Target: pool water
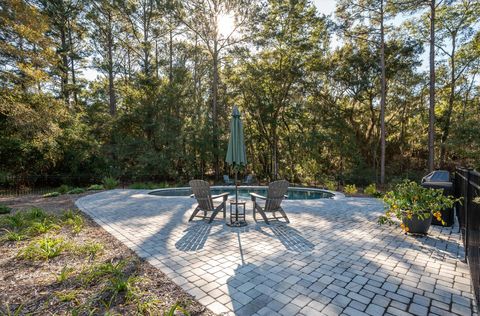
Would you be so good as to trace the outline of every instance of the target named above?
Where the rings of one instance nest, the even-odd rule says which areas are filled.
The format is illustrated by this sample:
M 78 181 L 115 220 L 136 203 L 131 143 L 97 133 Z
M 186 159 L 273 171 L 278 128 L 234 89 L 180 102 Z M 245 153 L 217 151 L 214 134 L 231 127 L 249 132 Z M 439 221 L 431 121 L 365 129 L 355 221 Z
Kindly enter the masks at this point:
M 288 188 L 287 195 L 289 200 L 307 200 L 312 199 L 333 198 L 336 194 L 318 189 L 302 188 Z M 191 188 L 173 188 L 171 189 L 163 189 L 150 192 L 151 195 L 164 196 L 188 196 L 192 194 Z M 267 187 L 238 187 L 238 197 L 242 199 L 250 199 L 249 193 L 256 193 L 265 196 L 267 195 Z M 229 192 L 229 198 L 235 198 L 235 187 L 212 187 L 211 190 L 213 196 L 225 192 Z

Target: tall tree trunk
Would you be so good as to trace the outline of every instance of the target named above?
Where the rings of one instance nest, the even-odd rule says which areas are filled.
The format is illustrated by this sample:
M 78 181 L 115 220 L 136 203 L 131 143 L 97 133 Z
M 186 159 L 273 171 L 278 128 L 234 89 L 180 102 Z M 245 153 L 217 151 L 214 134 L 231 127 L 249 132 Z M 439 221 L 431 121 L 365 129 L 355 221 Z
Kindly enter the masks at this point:
M 451 63 L 451 77 L 449 99 L 448 106 L 447 110 L 445 114 L 444 124 L 441 138 L 440 157 L 440 165 L 442 169 L 445 165 L 446 155 L 446 142 L 448 138 L 450 129 L 451 122 L 451 118 L 453 111 L 454 104 L 455 98 L 455 87 L 456 83 L 455 70 L 456 65 L 455 63 L 456 41 L 456 37 L 457 36 L 453 35 L 452 40 L 452 47 L 450 59 Z
M 173 34 L 172 29 L 170 26 L 169 35 L 169 83 L 172 83 L 173 79 Z
M 430 72 L 429 95 L 430 95 L 429 102 L 429 119 L 428 142 L 429 156 L 428 161 L 428 165 L 429 171 L 434 171 L 434 160 L 435 150 L 434 146 L 435 138 L 435 16 L 436 4 L 435 0 L 431 0 L 430 4 L 430 8 L 431 12 L 430 15 Z
M 63 98 L 67 105 L 69 105 L 70 104 L 69 95 L 68 83 L 69 79 L 69 66 L 67 53 L 68 49 L 67 46 L 67 42 L 65 28 L 63 25 L 60 30 L 61 49 L 62 51 L 61 55 L 62 59 L 61 72 L 61 90 Z
M 217 116 L 218 102 L 217 97 L 218 99 L 218 82 L 219 78 L 218 69 L 218 44 L 216 39 L 214 43 L 213 66 L 213 70 L 212 93 L 212 117 L 213 139 L 213 147 L 214 163 L 215 177 L 217 181 L 219 178 L 219 154 L 218 133 Z
M 194 81 L 193 90 L 194 88 L 193 94 L 194 104 L 197 108 L 199 106 L 197 102 L 198 102 L 197 93 L 198 85 L 197 81 L 198 81 L 197 77 L 198 57 L 197 46 L 198 48 L 198 37 L 196 33 L 195 36 L 194 54 L 193 63 L 193 83 Z
M 160 71 L 159 62 L 159 58 L 158 45 L 158 41 L 159 40 L 155 39 L 155 75 L 158 80 L 160 78 L 159 69 Z
M 385 159 L 386 143 L 385 139 L 386 135 L 385 126 L 385 114 L 386 92 L 386 84 L 385 61 L 385 57 L 384 18 L 384 11 L 383 0 L 381 0 L 380 13 L 380 20 L 381 42 L 381 111 L 380 115 L 381 131 L 381 151 L 380 174 L 380 183 L 382 187 L 385 183 Z
M 145 75 L 146 78 L 148 78 L 150 74 L 150 66 L 148 41 L 149 39 L 149 15 L 147 12 L 147 8 L 145 2 L 143 5 L 143 41 L 142 45 L 143 49 L 143 71 Z M 149 6 L 151 6 L 153 2 L 149 1 Z
M 75 59 L 73 45 L 72 31 L 72 27 L 69 20 L 68 24 L 68 28 L 69 46 L 69 51 L 71 68 L 71 72 L 73 91 L 74 102 L 76 106 L 78 103 L 78 98 L 76 81 L 75 66 Z
M 130 47 L 127 47 L 127 75 L 129 82 L 132 78 L 131 77 L 132 72 L 131 65 L 131 54 Z
M 39 79 L 35 79 L 36 83 L 37 93 L 41 94 L 41 81 Z M 33 51 L 36 56 L 38 52 L 37 49 L 37 45 L 35 44 L 33 44 Z M 38 66 L 35 63 L 35 70 L 39 70 Z
M 474 73 L 472 77 L 471 82 L 466 92 L 463 100 L 462 109 L 462 120 L 465 120 L 466 110 L 470 97 L 471 90 L 472 90 L 476 81 L 475 79 L 476 75 L 476 73 Z
M 108 70 L 109 92 L 109 107 L 111 116 L 115 116 L 116 112 L 116 99 L 114 83 L 114 78 L 113 51 L 113 47 L 112 24 L 111 15 L 109 12 L 108 17 L 108 21 L 109 25 L 108 32 L 108 49 L 107 53 L 108 63 Z
M 278 151 L 278 143 L 277 128 L 275 124 L 275 122 L 272 127 L 272 133 L 271 131 L 272 137 L 272 173 L 273 179 L 274 181 L 278 179 L 278 159 L 277 155 Z

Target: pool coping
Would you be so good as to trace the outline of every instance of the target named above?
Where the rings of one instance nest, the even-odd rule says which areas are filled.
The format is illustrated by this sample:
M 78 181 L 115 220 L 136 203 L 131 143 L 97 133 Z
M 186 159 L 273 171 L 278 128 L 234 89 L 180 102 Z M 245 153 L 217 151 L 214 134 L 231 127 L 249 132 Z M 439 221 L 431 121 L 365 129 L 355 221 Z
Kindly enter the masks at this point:
M 302 191 L 306 191 L 308 190 L 326 192 L 334 195 L 331 199 L 337 200 L 345 198 L 345 195 L 341 192 L 324 189 L 309 187 L 289 187 L 289 189 L 294 189 Z M 151 190 L 146 193 L 150 195 L 156 195 L 151 193 L 155 192 L 171 190 L 190 190 L 190 187 L 174 187 L 170 188 L 163 188 Z M 219 185 L 215 186 L 211 186 L 212 189 L 229 189 L 235 186 L 233 185 Z M 244 186 L 238 186 L 238 188 L 264 189 L 268 188 L 268 186 L 248 186 L 242 185 Z M 172 197 L 174 196 L 161 196 L 164 197 Z M 317 199 L 311 199 L 314 200 L 319 200 Z M 175 196 L 176 198 L 180 196 Z

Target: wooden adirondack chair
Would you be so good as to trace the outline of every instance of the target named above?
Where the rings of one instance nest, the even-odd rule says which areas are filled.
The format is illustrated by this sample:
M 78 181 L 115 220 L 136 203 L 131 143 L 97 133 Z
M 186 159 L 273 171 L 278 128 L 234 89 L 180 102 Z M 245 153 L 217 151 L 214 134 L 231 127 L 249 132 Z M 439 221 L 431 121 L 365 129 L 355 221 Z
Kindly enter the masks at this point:
M 203 219 L 207 218 L 207 212 L 213 212 L 209 219 L 209 224 L 213 221 L 218 213 L 223 209 L 223 218 L 226 219 L 226 203 L 229 194 L 227 192 L 217 195 L 212 196 L 209 184 L 205 181 L 201 180 L 191 180 L 189 183 L 192 189 L 193 194 L 192 197 L 195 197 L 198 203 L 189 220 L 190 221 L 195 217 L 202 217 Z M 219 203 L 212 200 L 218 199 L 222 197 L 222 201 Z M 196 216 L 201 211 L 203 211 L 203 216 Z
M 244 182 L 243 180 L 243 184 L 247 185 L 251 185 L 253 181 L 253 176 L 250 174 L 246 176 Z
M 224 183 L 227 185 L 232 185 L 234 184 L 234 180 L 230 179 L 228 175 L 223 175 Z
M 285 180 L 279 180 L 269 184 L 267 195 L 266 197 L 255 193 L 250 193 L 251 198 L 253 202 L 253 217 L 256 222 L 256 211 L 258 211 L 266 223 L 269 224 L 269 219 L 279 219 L 275 216 L 275 212 L 279 212 L 283 217 L 289 224 L 289 220 L 285 212 L 281 207 L 281 203 L 286 196 L 287 191 L 289 184 L 289 182 Z M 269 218 L 266 216 L 266 212 L 271 212 L 273 216 Z M 258 200 L 262 200 L 266 203 L 259 204 Z

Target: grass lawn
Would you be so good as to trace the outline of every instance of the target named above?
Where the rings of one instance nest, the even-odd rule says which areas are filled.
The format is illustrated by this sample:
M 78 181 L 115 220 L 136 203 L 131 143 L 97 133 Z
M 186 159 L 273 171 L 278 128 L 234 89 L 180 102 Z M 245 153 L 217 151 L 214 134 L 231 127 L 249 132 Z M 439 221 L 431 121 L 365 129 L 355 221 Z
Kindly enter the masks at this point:
M 75 208 L 74 201 L 85 194 L 44 198 L 37 196 L 28 196 L 17 198 L 0 198 L 0 204 L 6 205 L 12 208 L 10 214 L 0 214 L 0 295 L 0 314 L 23 314 L 34 313 L 40 315 L 58 314 L 81 315 L 99 314 L 118 315 L 164 315 L 177 304 L 181 307 L 176 312 L 182 315 L 181 308 L 191 315 L 213 315 L 159 271 L 138 257 L 131 250 L 115 239 L 82 213 Z

